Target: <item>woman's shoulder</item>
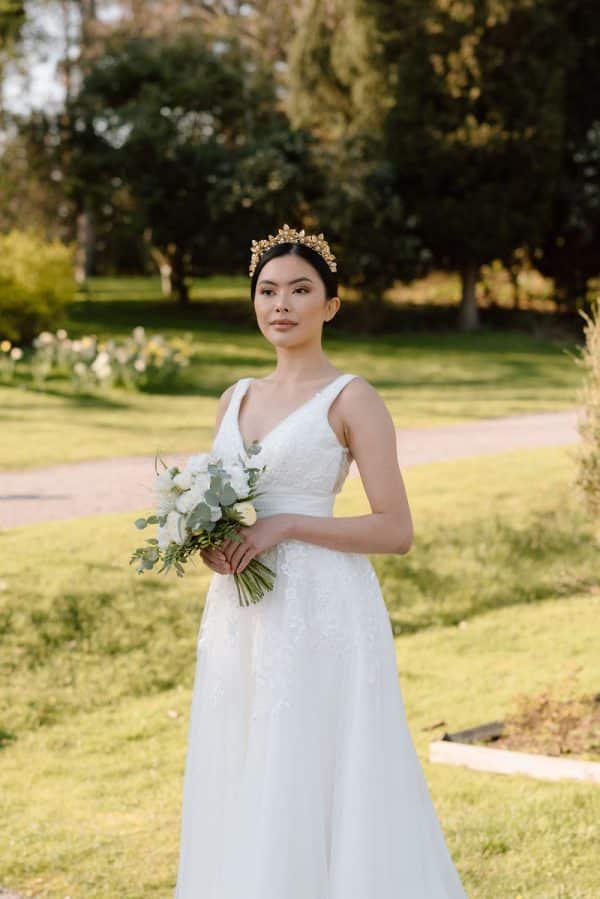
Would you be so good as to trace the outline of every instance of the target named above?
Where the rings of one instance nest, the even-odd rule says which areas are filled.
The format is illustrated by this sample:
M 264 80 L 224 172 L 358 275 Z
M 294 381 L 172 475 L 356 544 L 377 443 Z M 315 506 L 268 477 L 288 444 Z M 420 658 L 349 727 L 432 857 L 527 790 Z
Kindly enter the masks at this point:
M 384 401 L 377 389 L 371 382 L 361 375 L 352 375 L 343 386 L 336 399 L 339 410 L 344 418 L 360 418 L 369 413 L 373 413 L 375 409 L 385 407 Z
M 374 399 L 375 397 L 379 397 L 378 391 L 364 376 L 347 372 L 348 379 L 347 383 L 343 385 L 342 395 L 346 394 L 347 397 L 362 400 Z

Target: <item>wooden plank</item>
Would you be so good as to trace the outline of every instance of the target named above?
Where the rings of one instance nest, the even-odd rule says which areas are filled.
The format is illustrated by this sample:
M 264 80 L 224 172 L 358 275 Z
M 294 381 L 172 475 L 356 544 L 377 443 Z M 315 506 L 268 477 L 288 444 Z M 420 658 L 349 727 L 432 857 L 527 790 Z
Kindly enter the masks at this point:
M 476 746 L 443 740 L 436 740 L 429 743 L 429 760 L 433 762 L 464 766 L 477 770 L 508 774 L 523 774 L 532 777 L 556 781 L 566 779 L 590 782 L 600 784 L 600 763 L 577 759 L 572 759 Z
M 445 732 L 441 739 L 461 743 L 469 743 L 481 740 L 489 740 L 501 736 L 504 731 L 504 722 L 496 720 L 491 722 L 463 730 L 451 733 Z

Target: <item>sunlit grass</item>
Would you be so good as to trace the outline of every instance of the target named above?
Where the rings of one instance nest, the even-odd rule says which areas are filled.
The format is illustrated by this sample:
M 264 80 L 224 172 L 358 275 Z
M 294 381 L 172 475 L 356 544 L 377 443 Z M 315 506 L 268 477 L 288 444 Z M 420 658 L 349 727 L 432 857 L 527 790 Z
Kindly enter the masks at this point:
M 0 450 L 0 468 L 15 468 L 120 455 L 199 451 L 208 448 L 213 436 L 217 399 L 224 389 L 242 376 L 262 377 L 274 369 L 274 352 L 256 328 L 230 327 L 200 321 L 171 322 L 164 311 L 153 320 L 151 309 L 137 306 L 127 328 L 144 322 L 149 332 L 176 333 L 192 330 L 194 355 L 177 395 L 136 393 L 113 389 L 97 395 L 79 395 L 66 381 L 50 380 L 39 389 L 25 383 L 0 387 L 0 424 L 3 434 Z M 362 375 L 381 393 L 398 428 L 438 425 L 495 416 L 575 406 L 582 374 L 564 348 L 519 333 L 437 334 L 407 333 L 377 338 L 332 334 L 326 336 L 323 347 L 333 365 L 343 371 Z M 117 334 L 117 321 L 106 315 L 107 302 L 94 305 L 104 317 L 95 320 L 93 310 L 80 333 Z M 122 313 L 124 304 L 116 302 L 112 308 Z
M 210 572 L 200 565 L 183 578 L 136 574 L 126 563 L 140 536 L 132 524 L 135 513 L 20 528 L 0 534 L 3 570 L 0 610 L 1 706 L 0 717 L 0 812 L 8 838 L 0 847 L 0 867 L 5 884 L 50 899 L 135 899 L 171 896 L 176 870 L 182 780 L 197 633 Z M 529 450 L 411 468 L 405 474 L 415 525 L 415 542 L 408 556 L 373 556 L 393 623 L 404 628 L 396 638 L 397 660 L 410 727 L 449 844 L 471 898 L 592 899 L 600 888 L 595 856 L 600 795 L 587 784 L 538 782 L 524 777 L 493 775 L 429 764 L 427 742 L 443 733 L 502 717 L 511 709 L 517 691 L 536 692 L 572 671 L 580 691 L 597 690 L 600 666 L 594 638 L 600 607 L 598 545 L 570 495 L 571 463 L 567 449 Z M 336 515 L 361 514 L 369 508 L 358 480 L 348 481 L 336 504 Z

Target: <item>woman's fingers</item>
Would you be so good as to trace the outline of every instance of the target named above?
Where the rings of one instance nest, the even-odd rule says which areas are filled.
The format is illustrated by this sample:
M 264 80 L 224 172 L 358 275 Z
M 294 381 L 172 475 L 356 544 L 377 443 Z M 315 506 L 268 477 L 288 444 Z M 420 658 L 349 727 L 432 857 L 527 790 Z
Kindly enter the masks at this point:
M 226 574 L 231 573 L 231 567 L 224 553 L 219 549 L 215 547 L 208 549 L 202 549 L 200 553 L 203 560 L 210 568 L 219 573 Z

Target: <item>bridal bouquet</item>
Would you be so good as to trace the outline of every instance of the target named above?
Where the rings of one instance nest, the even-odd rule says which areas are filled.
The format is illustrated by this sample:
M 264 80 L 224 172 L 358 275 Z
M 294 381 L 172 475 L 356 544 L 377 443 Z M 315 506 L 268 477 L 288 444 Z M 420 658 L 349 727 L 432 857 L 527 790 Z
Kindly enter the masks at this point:
M 130 564 L 137 560 L 137 570 L 140 574 L 161 562 L 160 573 L 174 567 L 178 576 L 184 576 L 183 566 L 190 556 L 202 549 L 221 546 L 227 540 L 244 542 L 238 531 L 239 525 L 248 526 L 256 522 L 256 511 L 252 501 L 257 495 L 256 486 L 264 467 L 260 469 L 246 466 L 240 456 L 223 467 L 222 461 L 206 453 L 190 457 L 182 471 L 177 466 L 169 467 L 160 459 L 164 469 L 159 475 L 155 459 L 156 478 L 153 488 L 156 499 L 156 514 L 134 521 L 137 529 L 144 529 L 151 524 L 157 524 L 157 536 L 146 539 L 147 546 L 137 548 L 131 556 Z M 265 592 L 273 588 L 275 572 L 254 557 L 243 571 L 234 575 L 240 606 L 260 601 Z

